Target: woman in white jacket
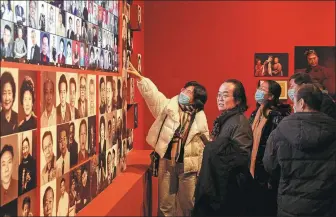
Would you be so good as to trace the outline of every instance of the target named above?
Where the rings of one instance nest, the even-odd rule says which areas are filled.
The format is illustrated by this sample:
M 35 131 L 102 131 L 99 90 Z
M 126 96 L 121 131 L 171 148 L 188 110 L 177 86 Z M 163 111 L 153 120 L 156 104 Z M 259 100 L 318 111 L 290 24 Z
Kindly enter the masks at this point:
M 155 120 L 148 133 L 146 140 L 149 145 L 151 145 L 160 156 L 158 176 L 159 182 L 159 201 L 158 216 L 175 216 L 180 215 L 189 217 L 194 205 L 194 194 L 197 176 L 201 165 L 204 145 L 199 135 L 209 136 L 207 121 L 203 108 L 207 100 L 206 88 L 194 81 L 186 83 L 179 95 L 168 100 L 157 88 L 151 80 L 140 75 L 131 63 L 127 72 L 133 77 L 137 79 L 138 88 Z

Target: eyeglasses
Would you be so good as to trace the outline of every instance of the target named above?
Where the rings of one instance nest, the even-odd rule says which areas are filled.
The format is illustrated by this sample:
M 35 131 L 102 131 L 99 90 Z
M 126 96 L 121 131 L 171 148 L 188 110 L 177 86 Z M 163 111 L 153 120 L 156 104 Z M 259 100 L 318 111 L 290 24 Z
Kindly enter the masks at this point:
M 221 99 L 225 99 L 230 97 L 233 97 L 226 94 L 228 93 L 223 93 L 219 92 L 217 95 L 217 98 Z
M 190 90 L 185 88 L 183 88 L 182 87 L 181 92 L 184 92 L 188 94 L 193 94 L 193 91 Z

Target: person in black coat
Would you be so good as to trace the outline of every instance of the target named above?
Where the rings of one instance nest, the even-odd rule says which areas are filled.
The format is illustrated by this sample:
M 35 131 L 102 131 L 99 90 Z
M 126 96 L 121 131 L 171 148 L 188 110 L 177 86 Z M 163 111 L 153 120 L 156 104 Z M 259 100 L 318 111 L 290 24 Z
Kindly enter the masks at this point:
M 257 186 L 255 193 L 250 202 L 251 206 L 250 214 L 266 216 L 275 216 L 277 208 L 276 198 L 278 185 L 277 180 L 273 180 L 265 170 L 262 161 L 263 158 L 267 140 L 271 132 L 275 129 L 282 119 L 291 114 L 291 107 L 287 104 L 282 104 L 279 100 L 281 92 L 281 86 L 276 82 L 272 80 L 266 80 L 260 84 L 260 87 L 256 90 L 255 99 L 260 106 L 251 114 L 250 121 L 253 133 L 253 145 L 249 167 L 251 175 L 252 175 Z
M 205 216 L 244 215 L 245 209 L 244 181 L 248 176 L 248 161 L 252 145 L 252 131 L 248 121 L 243 114 L 247 109 L 245 91 L 241 82 L 232 79 L 225 82 L 221 85 L 217 98 L 218 109 L 223 113 L 215 120 L 212 135 L 212 141 L 208 141 L 205 136 L 201 136 L 205 146 L 202 164 L 195 192 L 195 205 L 191 216 Z
M 268 139 L 263 161 L 266 171 L 275 179 L 279 179 L 279 184 L 277 200 L 278 204 L 278 210 L 277 215 L 285 217 L 304 216 L 336 216 L 336 143 L 336 121 L 320 111 L 323 98 L 323 94 L 317 87 L 312 84 L 305 84 L 294 94 L 294 109 L 295 113 L 283 119 L 276 129 L 272 132 Z
M 300 72 L 301 73 L 296 73 L 290 77 L 289 81 L 290 83 L 290 87 L 288 91 L 288 95 L 292 102 L 293 100 L 294 102 L 294 95 L 296 90 L 299 89 L 302 84 L 313 84 L 313 82 L 309 74 L 308 73 Z M 323 86 L 322 86 L 318 83 L 314 83 L 315 86 L 319 87 L 322 91 L 323 96 L 322 101 L 320 112 L 322 112 L 326 114 L 336 120 L 336 104 L 333 98 L 325 91 Z

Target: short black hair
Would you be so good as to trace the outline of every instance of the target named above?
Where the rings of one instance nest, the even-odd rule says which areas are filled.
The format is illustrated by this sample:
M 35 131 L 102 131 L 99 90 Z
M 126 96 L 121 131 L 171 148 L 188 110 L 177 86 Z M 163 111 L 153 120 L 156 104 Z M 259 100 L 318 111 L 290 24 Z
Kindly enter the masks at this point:
M 82 119 L 79 126 L 79 136 L 80 134 L 81 127 L 84 123 L 85 124 L 85 128 L 87 131 L 87 124 L 85 119 Z
M 10 30 L 8 31 L 12 32 L 12 30 L 10 26 L 6 24 L 4 28 L 5 29 Z
M 30 143 L 28 138 L 26 137 L 25 137 L 22 142 L 21 144 L 24 145 L 22 144 L 26 141 L 30 147 Z
M 29 196 L 26 196 L 23 200 L 22 205 L 22 209 L 24 209 L 24 205 L 27 204 L 30 209 L 31 205 L 31 200 Z
M 75 126 L 74 122 L 71 122 L 69 126 L 69 132 L 72 125 L 75 132 Z
M 69 82 L 70 86 L 72 83 L 75 85 L 75 90 L 77 90 L 76 86 L 76 82 L 74 78 L 72 77 Z
M 323 94 L 321 90 L 319 88 L 312 84 L 303 84 L 298 90 L 296 94 L 296 100 L 298 101 L 301 99 L 303 99 L 306 104 L 307 104 L 309 108 L 318 111 L 320 111 L 322 102 L 323 100 Z
M 56 126 L 58 127 L 58 134 L 59 132 L 58 137 L 60 137 L 62 131 L 63 133 L 63 130 L 66 134 L 66 136 L 67 138 L 69 133 L 67 132 L 69 131 L 66 125 L 64 124 L 65 125 L 60 125 Z
M 13 98 L 13 102 L 14 104 L 16 93 L 16 85 L 13 77 L 11 73 L 6 71 L 1 75 L 0 80 L 0 85 L 1 93 L 0 91 L 1 95 L 2 95 L 4 87 L 6 83 L 9 83 L 12 88 Z M 0 103 L 2 103 L 2 97 L 0 97 Z
M 201 110 L 205 109 L 204 108 L 204 106 L 207 100 L 207 92 L 205 87 L 197 82 L 198 81 L 188 81 L 184 86 L 184 88 L 186 88 L 190 86 L 193 86 L 194 88 L 193 94 L 194 98 L 194 102 L 196 109 Z
M 23 105 L 24 95 L 25 92 L 28 91 L 31 93 L 32 97 L 32 102 L 34 105 L 35 101 L 35 93 L 33 80 L 29 76 L 25 76 L 25 77 L 22 83 L 20 90 L 20 99 L 21 105 Z
M 102 84 L 106 82 L 105 81 L 104 77 L 101 77 L 100 80 L 100 87 L 101 89 Z
M 104 129 L 105 127 L 105 120 L 104 116 L 101 116 L 99 124 L 99 128 L 101 125 L 102 124 L 104 124 Z
M 42 150 L 43 148 L 43 140 L 48 136 L 52 137 L 51 138 L 51 142 L 53 143 L 53 137 L 51 131 L 47 131 L 45 132 L 44 133 L 42 139 Z
M 65 184 L 65 178 L 62 178 L 60 184 L 61 185 L 63 181 Z
M 58 85 L 59 90 L 60 92 L 60 89 L 61 83 L 65 83 L 66 87 L 66 93 L 68 90 L 68 86 L 66 78 L 64 74 L 63 73 L 60 77 Z
M 1 158 L 3 154 L 7 151 L 11 153 L 13 159 L 14 157 L 14 153 L 12 145 L 6 144 L 5 144 L 0 153 L 0 158 Z
M 67 45 L 68 47 L 70 45 L 71 48 L 71 42 L 69 41 L 68 40 Z
M 233 96 L 234 100 L 239 104 L 237 106 L 240 112 L 245 112 L 248 108 L 247 104 L 247 100 L 244 86 L 243 85 L 239 80 L 233 79 L 229 79 L 224 82 L 226 83 L 232 83 L 235 87 L 233 91 Z
M 312 80 L 309 74 L 304 72 L 299 72 L 294 74 L 288 79 L 290 80 L 294 80 L 294 83 L 298 85 L 307 84 L 313 83 L 312 82 Z

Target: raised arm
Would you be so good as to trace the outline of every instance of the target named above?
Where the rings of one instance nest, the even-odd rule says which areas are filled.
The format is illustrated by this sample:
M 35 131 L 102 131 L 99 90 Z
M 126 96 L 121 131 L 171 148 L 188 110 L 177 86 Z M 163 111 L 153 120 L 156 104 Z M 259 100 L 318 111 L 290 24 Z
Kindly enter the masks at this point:
M 128 72 L 130 75 L 138 80 L 137 84 L 138 88 L 146 103 L 149 109 L 154 117 L 155 119 L 159 115 L 168 103 L 169 99 L 166 98 L 164 94 L 160 92 L 156 86 L 151 80 L 140 75 L 130 62 L 130 68 L 129 66 Z

